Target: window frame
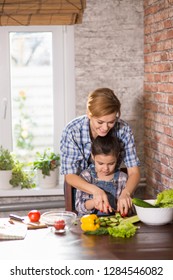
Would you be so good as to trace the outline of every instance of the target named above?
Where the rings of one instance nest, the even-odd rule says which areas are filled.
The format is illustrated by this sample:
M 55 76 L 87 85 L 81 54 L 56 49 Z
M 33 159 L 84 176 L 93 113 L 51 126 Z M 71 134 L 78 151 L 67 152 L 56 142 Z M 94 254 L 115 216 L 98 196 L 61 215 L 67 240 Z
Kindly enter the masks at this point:
M 6 26 L 0 28 L 0 57 L 1 61 L 0 68 L 0 82 L 1 86 L 0 97 L 0 110 L 1 114 L 0 119 L 0 143 L 3 147 L 12 151 L 12 134 L 11 111 L 11 104 L 10 100 L 11 96 L 10 77 L 10 58 L 9 53 L 10 49 L 9 40 L 9 32 L 52 32 L 53 73 L 53 80 L 54 116 L 54 148 L 55 152 L 59 152 L 59 146 L 61 134 L 64 127 L 69 121 L 75 117 L 75 83 L 74 48 L 74 26 Z M 4 119 L 5 109 L 5 102 L 7 102 L 6 116 Z M 58 117 L 61 121 L 58 122 Z M 12 191 L 8 191 L 9 194 Z

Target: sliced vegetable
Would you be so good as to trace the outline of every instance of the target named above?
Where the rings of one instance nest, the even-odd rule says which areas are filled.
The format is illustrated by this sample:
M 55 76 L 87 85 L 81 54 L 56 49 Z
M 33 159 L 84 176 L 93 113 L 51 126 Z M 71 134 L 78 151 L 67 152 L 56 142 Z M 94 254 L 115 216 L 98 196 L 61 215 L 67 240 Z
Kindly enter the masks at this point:
M 109 234 L 115 237 L 129 238 L 130 237 L 134 235 L 138 227 L 134 226 L 133 223 L 139 222 L 139 219 L 137 215 L 125 218 L 122 218 L 120 214 L 121 213 L 116 213 L 115 216 L 103 216 L 98 218 L 100 226 L 100 227 L 94 230 L 87 230 L 86 229 L 85 234 L 90 235 L 104 235 Z
M 120 222 L 123 223 L 132 223 L 132 224 L 136 223 L 140 221 L 139 217 L 136 215 L 133 216 L 125 218 Z
M 115 215 L 111 216 L 105 216 L 99 217 L 99 220 L 100 226 L 106 227 L 104 226 L 113 226 L 111 227 L 118 225 L 123 219 L 120 213 L 118 212 L 116 212 Z

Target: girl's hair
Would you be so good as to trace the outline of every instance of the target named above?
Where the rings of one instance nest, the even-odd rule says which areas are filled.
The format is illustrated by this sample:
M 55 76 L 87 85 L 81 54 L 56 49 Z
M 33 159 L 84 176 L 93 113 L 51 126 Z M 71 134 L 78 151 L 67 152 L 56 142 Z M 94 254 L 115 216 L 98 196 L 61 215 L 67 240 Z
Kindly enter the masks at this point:
M 120 151 L 120 144 L 118 140 L 115 136 L 114 137 L 110 131 L 105 137 L 98 136 L 93 140 L 91 148 L 91 152 L 93 156 L 99 155 L 102 154 L 107 155 L 112 154 L 117 158 L 118 158 Z
M 109 115 L 113 113 L 116 113 L 118 118 L 119 116 L 120 118 L 120 109 L 121 105 L 120 102 L 112 90 L 108 88 L 99 88 L 89 94 L 88 99 L 87 106 L 87 110 L 91 117 L 99 117 Z

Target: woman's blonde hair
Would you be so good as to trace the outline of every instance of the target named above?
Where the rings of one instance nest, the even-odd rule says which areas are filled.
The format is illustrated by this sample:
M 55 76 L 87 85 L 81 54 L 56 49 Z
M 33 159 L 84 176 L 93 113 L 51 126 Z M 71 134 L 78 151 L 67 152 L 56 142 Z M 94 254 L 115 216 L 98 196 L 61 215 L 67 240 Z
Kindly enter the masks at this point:
M 120 118 L 120 109 L 121 105 L 120 102 L 112 90 L 108 88 L 99 88 L 89 94 L 87 104 L 87 110 L 90 116 L 93 117 L 99 117 L 109 115 L 113 113 L 116 113 L 118 118 L 119 116 Z

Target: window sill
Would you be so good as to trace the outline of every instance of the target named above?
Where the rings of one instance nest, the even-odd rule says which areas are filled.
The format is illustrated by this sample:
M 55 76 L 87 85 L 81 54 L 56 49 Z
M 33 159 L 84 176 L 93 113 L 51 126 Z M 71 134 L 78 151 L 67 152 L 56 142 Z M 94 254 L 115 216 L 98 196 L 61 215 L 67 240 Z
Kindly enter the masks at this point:
M 61 195 L 59 196 L 64 195 L 64 192 L 63 185 L 59 185 L 55 188 L 52 188 L 42 189 L 38 187 L 37 187 L 33 189 L 19 189 L 15 188 L 6 190 L 1 190 L 0 198 L 1 197 L 12 197 L 35 196 L 42 196 Z

